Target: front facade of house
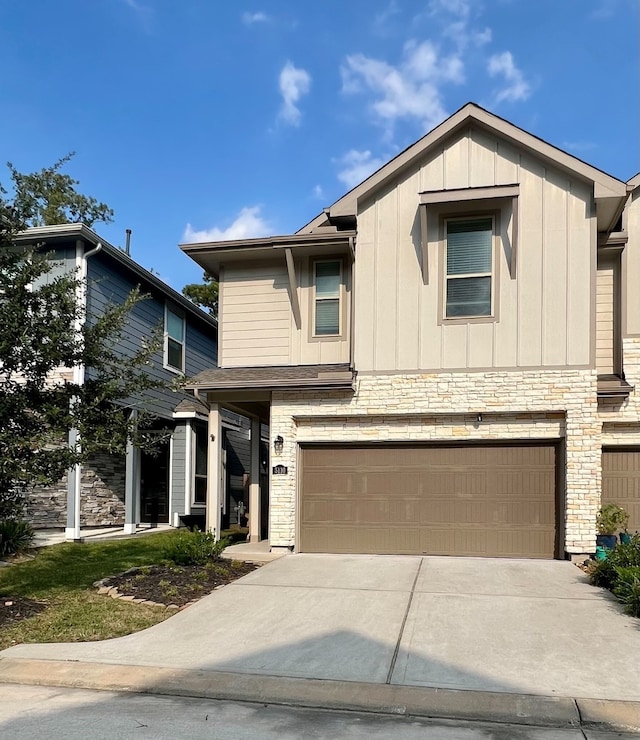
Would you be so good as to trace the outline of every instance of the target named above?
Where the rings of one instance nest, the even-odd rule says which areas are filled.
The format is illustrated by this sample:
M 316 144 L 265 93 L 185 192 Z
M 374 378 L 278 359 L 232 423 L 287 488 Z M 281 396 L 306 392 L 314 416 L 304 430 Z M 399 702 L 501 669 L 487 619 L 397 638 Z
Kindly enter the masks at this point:
M 207 483 L 207 435 L 208 409 L 188 393 L 167 388 L 149 391 L 127 408 L 130 414 L 143 409 L 156 417 L 150 433 L 167 436 L 154 456 L 131 446 L 126 455 L 101 454 L 75 469 L 55 486 L 37 488 L 29 494 L 26 515 L 36 528 L 65 528 L 68 539 L 78 539 L 80 527 L 121 526 L 128 532 L 135 532 L 137 525 L 167 523 L 177 527 L 186 515 L 204 527 Z M 24 243 L 33 243 L 52 253 L 53 269 L 44 279 L 53 280 L 57 275 L 75 270 L 86 279 L 86 289 L 79 291 L 77 298 L 86 309 L 86 320 L 92 322 L 110 305 L 121 305 L 137 285 L 147 297 L 132 309 L 118 347 L 123 354 L 134 353 L 160 328 L 164 343 L 147 371 L 168 383 L 185 375 L 194 375 L 217 362 L 217 322 L 130 258 L 125 252 L 110 245 L 81 223 L 31 229 L 20 237 Z M 233 458 L 229 471 L 229 495 L 242 500 L 242 476 L 249 464 L 243 440 L 248 421 L 228 413 L 224 418 L 225 444 Z M 82 382 L 85 368 L 62 369 L 57 376 Z
M 215 441 L 223 408 L 233 408 L 270 424 L 269 537 L 271 546 L 306 552 L 402 553 L 561 558 L 595 551 L 595 516 L 602 501 L 615 500 L 631 512 L 633 529 L 640 527 L 640 288 L 640 182 L 619 181 L 470 103 L 343 197 L 296 234 L 243 241 L 185 245 L 181 248 L 220 281 L 219 367 L 196 375 L 190 384 L 199 400 L 209 407 L 209 471 L 219 470 L 221 454 Z M 208 502 L 214 513 L 220 498 L 216 472 L 209 474 Z

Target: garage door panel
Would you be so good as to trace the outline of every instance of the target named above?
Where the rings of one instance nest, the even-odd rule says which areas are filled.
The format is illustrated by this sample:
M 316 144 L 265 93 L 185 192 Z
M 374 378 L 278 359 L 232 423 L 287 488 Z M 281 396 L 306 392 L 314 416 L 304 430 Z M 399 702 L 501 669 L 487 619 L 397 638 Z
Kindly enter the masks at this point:
M 421 447 L 377 446 L 303 449 L 300 533 L 300 550 L 305 551 L 379 553 L 442 554 L 554 557 L 556 519 L 555 500 L 555 447 L 534 445 L 501 446 L 496 445 Z
M 602 503 L 615 503 L 623 507 L 630 515 L 628 529 L 631 533 L 640 530 L 640 449 L 625 449 L 621 450 L 605 449 L 602 456 Z

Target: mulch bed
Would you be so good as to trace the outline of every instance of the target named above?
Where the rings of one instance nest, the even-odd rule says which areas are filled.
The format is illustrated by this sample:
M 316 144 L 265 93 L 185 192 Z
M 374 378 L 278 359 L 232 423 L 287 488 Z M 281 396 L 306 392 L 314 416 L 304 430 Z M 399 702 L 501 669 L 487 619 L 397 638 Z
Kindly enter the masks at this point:
M 210 593 L 216 588 L 232 582 L 256 569 L 256 565 L 236 561 L 220 560 L 203 565 L 180 566 L 176 565 L 156 565 L 132 569 L 122 574 L 107 578 L 100 582 L 101 588 L 115 588 L 120 596 L 127 596 L 159 604 L 183 606 Z
M 31 599 L 20 597 L 0 596 L 0 628 L 8 626 L 13 623 L 33 616 L 47 609 L 48 603 L 35 601 Z

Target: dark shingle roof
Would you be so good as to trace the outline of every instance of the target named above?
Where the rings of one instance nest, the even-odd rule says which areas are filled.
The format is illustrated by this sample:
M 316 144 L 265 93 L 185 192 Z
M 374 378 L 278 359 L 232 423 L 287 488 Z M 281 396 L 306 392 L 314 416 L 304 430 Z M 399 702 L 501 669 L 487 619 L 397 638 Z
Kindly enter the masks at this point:
M 186 388 L 205 390 L 248 389 L 256 388 L 273 390 L 284 389 L 325 388 L 339 388 L 348 389 L 352 388 L 355 374 L 348 364 L 327 365 L 279 366 L 222 368 L 213 368 L 203 371 L 188 381 Z

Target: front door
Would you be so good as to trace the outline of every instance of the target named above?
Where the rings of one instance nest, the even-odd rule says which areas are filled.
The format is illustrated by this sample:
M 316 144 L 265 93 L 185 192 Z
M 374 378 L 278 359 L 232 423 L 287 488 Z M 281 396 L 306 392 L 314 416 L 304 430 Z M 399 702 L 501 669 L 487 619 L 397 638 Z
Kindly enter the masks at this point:
M 152 454 L 142 451 L 141 456 L 140 508 L 141 522 L 150 523 L 169 523 L 169 444 L 167 440 L 158 447 L 157 454 Z

